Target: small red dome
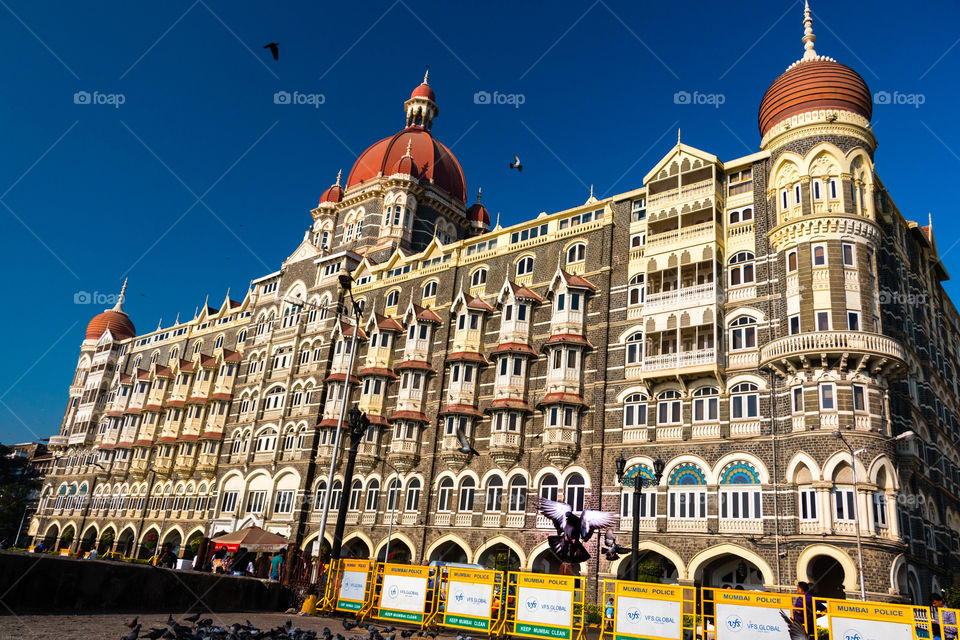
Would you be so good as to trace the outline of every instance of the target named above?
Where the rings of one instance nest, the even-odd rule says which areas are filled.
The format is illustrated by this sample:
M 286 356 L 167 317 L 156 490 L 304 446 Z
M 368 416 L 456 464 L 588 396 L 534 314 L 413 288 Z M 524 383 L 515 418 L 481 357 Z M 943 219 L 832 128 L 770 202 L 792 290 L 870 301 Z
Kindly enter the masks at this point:
M 420 175 L 419 169 L 411 156 L 405 154 L 394 166 L 389 175 L 401 174 L 410 176 L 415 179 L 419 179 Z
M 423 97 L 435 102 L 436 100 L 434 92 L 430 86 L 424 82 L 413 90 L 410 97 L 413 98 L 419 97 Z
M 324 191 L 320 197 L 319 204 L 330 203 L 338 203 L 343 199 L 344 191 L 342 187 L 338 184 L 334 184 Z
M 799 113 L 823 109 L 834 109 L 858 114 L 870 121 L 872 114 L 872 99 L 868 86 L 860 75 L 850 68 L 831 59 L 818 58 L 811 60 L 803 60 L 791 66 L 773 82 L 766 92 L 761 102 L 758 119 L 761 136 L 765 135 L 773 126 Z
M 481 204 L 482 190 L 478 190 L 477 201 L 467 209 L 467 217 L 471 224 L 477 226 L 481 226 L 486 229 L 490 229 L 490 215 L 487 209 Z
M 88 324 L 86 330 L 86 339 L 99 339 L 109 328 L 114 338 L 122 340 L 133 337 L 136 333 L 134 326 L 128 315 L 122 311 L 106 310 L 93 318 Z
M 391 136 L 376 142 L 361 154 L 352 168 L 347 180 L 346 189 L 382 175 L 392 175 L 409 146 L 413 164 L 418 168 L 420 178 L 432 181 L 435 185 L 460 202 L 466 202 L 466 190 L 464 174 L 460 163 L 448 148 L 434 138 L 430 132 L 418 126 L 411 126 Z

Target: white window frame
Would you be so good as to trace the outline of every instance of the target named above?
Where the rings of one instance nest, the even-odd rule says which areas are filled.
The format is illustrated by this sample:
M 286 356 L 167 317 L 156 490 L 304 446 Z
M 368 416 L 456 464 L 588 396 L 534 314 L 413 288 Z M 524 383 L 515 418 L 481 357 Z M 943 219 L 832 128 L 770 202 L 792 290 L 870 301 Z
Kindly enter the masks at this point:
M 818 388 L 818 401 L 820 411 L 827 411 L 832 412 L 837 411 L 836 384 L 834 383 L 821 383 Z M 829 395 L 825 393 L 829 391 Z

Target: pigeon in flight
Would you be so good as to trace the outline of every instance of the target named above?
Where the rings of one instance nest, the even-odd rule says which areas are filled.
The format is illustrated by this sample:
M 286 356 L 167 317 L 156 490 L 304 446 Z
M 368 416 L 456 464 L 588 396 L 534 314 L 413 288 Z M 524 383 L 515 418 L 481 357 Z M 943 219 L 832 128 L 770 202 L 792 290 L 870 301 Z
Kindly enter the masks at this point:
M 272 55 L 274 60 L 278 60 L 279 56 L 279 43 L 275 42 L 270 42 L 262 48 L 269 49 Z
M 522 172 L 523 167 L 518 156 L 515 153 L 513 156 L 514 162 L 510 163 L 509 168 L 518 170 L 518 172 Z
M 591 557 L 583 545 L 597 530 L 605 529 L 614 525 L 618 517 L 614 513 L 585 509 L 578 515 L 574 513 L 570 505 L 562 502 L 545 499 L 540 499 L 539 504 L 539 511 L 553 522 L 558 535 L 547 536 L 549 545 L 562 563 L 575 564 L 584 562 Z
M 604 543 L 606 546 L 601 549 L 607 560 L 612 561 L 617 560 L 621 554 L 631 553 L 633 550 L 629 548 L 621 547 L 616 541 L 616 537 L 612 531 L 608 529 L 605 532 Z
M 783 611 L 779 611 L 780 615 L 787 624 L 790 640 L 809 640 L 809 636 L 803 626 L 791 618 L 786 615 Z
M 479 453 L 471 446 L 468 438 L 462 428 L 458 426 L 456 434 L 460 445 L 459 452 L 470 455 L 475 455 L 479 456 Z

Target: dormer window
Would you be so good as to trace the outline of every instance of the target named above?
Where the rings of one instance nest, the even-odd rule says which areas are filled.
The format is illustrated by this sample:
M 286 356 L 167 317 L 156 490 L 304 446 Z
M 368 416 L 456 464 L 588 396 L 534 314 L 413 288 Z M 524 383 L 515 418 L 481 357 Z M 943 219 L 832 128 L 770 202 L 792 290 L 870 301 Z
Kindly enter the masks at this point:
M 576 292 L 570 292 L 567 294 L 561 293 L 556 296 L 556 310 L 559 312 L 565 311 L 568 307 L 570 311 L 580 311 L 581 294 Z
M 480 318 L 480 313 L 470 312 L 461 314 L 458 319 L 458 330 L 463 330 L 469 327 L 470 330 L 475 330 L 479 328 Z

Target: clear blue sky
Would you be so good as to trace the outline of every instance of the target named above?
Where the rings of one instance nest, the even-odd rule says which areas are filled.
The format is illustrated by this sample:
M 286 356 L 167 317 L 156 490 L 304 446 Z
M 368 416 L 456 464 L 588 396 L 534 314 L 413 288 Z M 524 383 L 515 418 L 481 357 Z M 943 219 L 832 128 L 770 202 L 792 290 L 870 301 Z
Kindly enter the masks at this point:
M 128 311 L 141 332 L 193 312 L 208 294 L 218 304 L 229 286 L 240 297 L 251 279 L 276 269 L 299 242 L 321 191 L 369 144 L 402 128 L 402 103 L 429 65 L 440 109 L 433 133 L 453 149 L 463 165 L 471 198 L 482 185 L 485 205 L 506 224 L 583 203 L 593 182 L 600 197 L 640 186 L 643 174 L 674 144 L 678 123 L 685 142 L 728 159 L 758 150 L 757 108 L 766 86 L 802 53 L 802 1 L 704 2 L 702 11 L 675 3 L 612 2 L 502 3 L 429 2 L 270 3 L 210 0 L 160 2 L 3 0 L 0 7 L 0 42 L 5 84 L 0 104 L 3 150 L 0 156 L 0 241 L 5 276 L 4 355 L 0 376 L 0 441 L 24 441 L 56 433 L 86 322 L 105 305 L 74 304 L 76 291 L 114 293 L 129 273 Z M 920 10 L 900 2 L 874 2 L 867 11 L 847 3 L 813 0 L 818 51 L 856 68 L 873 90 L 923 95 L 923 105 L 876 105 L 874 115 L 879 173 L 906 216 L 923 221 L 931 211 L 947 269 L 960 275 L 960 250 L 946 252 L 960 232 L 952 196 L 960 163 L 960 124 L 956 118 L 960 9 L 955 1 L 930 0 Z M 474 104 L 477 91 L 523 94 L 520 107 Z M 720 107 L 674 104 L 677 91 L 724 95 Z M 277 90 L 325 96 L 320 106 L 274 104 Z M 74 103 L 78 91 L 123 95 L 123 105 Z M 513 152 L 524 160 L 522 175 L 506 169 Z M 278 63 L 261 47 L 272 40 L 281 43 Z

